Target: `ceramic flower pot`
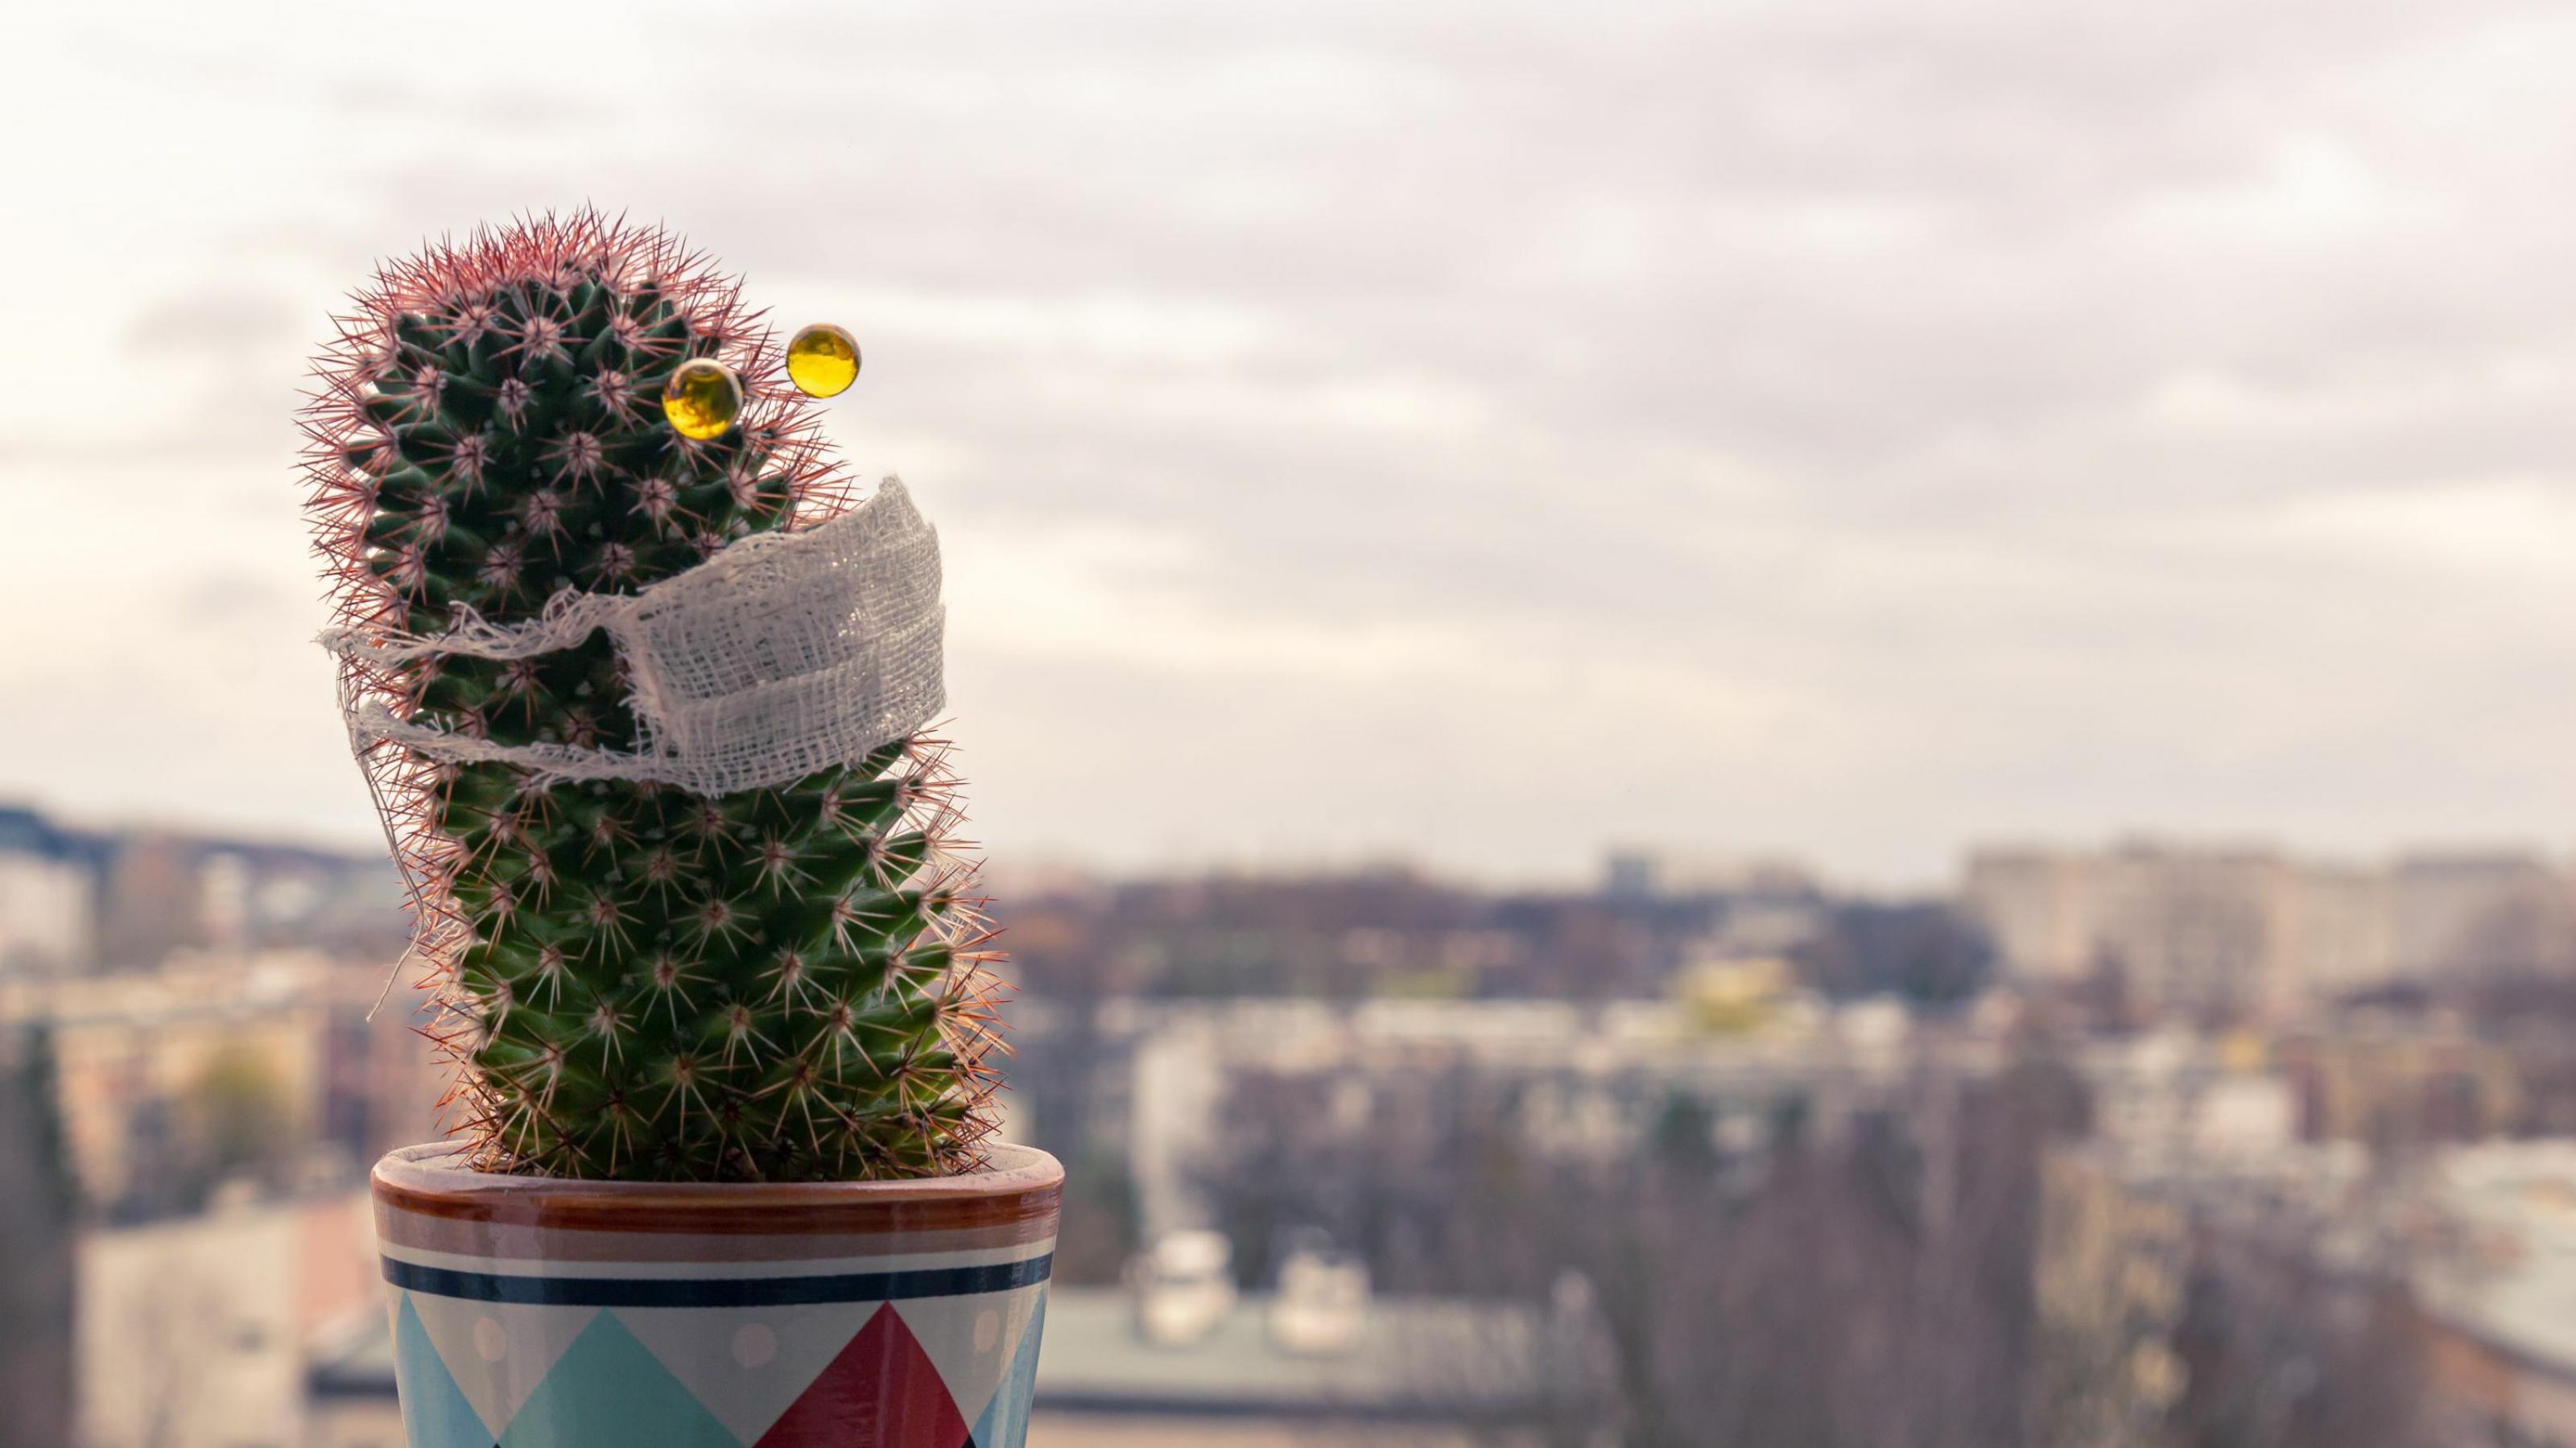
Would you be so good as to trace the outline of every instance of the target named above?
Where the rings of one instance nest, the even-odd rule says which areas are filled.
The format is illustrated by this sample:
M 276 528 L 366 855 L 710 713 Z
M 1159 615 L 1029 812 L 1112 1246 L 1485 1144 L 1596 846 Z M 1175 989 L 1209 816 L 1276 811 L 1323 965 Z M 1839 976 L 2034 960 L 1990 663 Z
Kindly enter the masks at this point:
M 1025 1433 L 1064 1174 L 1052 1156 L 1025 1147 L 997 1147 L 985 1171 L 952 1178 L 887 1183 L 668 1185 L 567 1181 L 476 1173 L 453 1164 L 453 1145 L 397 1150 L 377 1164 L 372 1181 L 384 1275 L 390 1285 L 397 1381 L 410 1448 L 791 1448 L 1020 1448 Z

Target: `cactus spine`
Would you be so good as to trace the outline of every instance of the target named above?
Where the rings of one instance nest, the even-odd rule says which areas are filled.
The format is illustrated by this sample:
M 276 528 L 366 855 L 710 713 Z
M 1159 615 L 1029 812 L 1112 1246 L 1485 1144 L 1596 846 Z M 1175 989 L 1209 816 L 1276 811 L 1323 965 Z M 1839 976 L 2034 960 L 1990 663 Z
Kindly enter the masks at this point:
M 448 1111 L 481 1168 L 596 1179 L 831 1180 L 933 1175 L 971 1168 L 990 1125 L 993 977 L 969 861 L 952 849 L 957 816 L 944 744 L 918 736 L 787 786 L 710 800 L 649 782 L 540 783 L 510 763 L 439 764 L 379 741 L 360 754 L 412 887 L 416 940 L 444 1010 L 432 1036 L 460 1068 Z M 785 383 L 768 333 L 729 280 L 666 233 L 582 214 L 494 228 L 382 270 L 318 361 L 304 422 L 312 511 L 343 625 L 434 634 L 467 609 L 496 624 L 531 619 L 557 591 L 627 592 L 679 572 L 751 532 L 813 526 L 849 505 L 839 469 L 816 438 L 814 405 Z M 460 656 L 397 667 L 357 660 L 344 684 L 420 722 L 498 740 L 631 748 L 635 731 L 613 647 L 596 633 L 579 647 L 515 663 Z M 746 394 L 738 425 L 713 440 L 683 438 L 662 417 L 660 391 L 675 366 L 705 356 L 733 366 Z

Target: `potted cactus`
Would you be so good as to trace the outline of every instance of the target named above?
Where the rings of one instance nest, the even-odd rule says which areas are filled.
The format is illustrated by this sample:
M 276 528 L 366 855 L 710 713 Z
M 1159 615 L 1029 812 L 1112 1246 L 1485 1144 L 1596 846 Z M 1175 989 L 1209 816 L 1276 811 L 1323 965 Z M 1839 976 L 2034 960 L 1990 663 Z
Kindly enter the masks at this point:
M 455 1067 L 447 1140 L 390 1154 L 373 1182 L 405 1423 L 413 1448 L 544 1444 L 865 1445 L 1000 1448 L 1022 1442 L 1062 1176 L 1052 1158 L 992 1140 L 996 985 L 945 745 L 922 732 L 942 705 L 937 540 L 897 480 L 855 490 L 817 433 L 817 402 L 856 376 L 857 348 L 839 328 L 811 327 L 781 349 L 732 281 L 667 233 L 586 213 L 487 229 L 382 270 L 319 359 L 304 421 L 312 515 L 333 582 L 342 710 L 411 895 L 435 1043 Z

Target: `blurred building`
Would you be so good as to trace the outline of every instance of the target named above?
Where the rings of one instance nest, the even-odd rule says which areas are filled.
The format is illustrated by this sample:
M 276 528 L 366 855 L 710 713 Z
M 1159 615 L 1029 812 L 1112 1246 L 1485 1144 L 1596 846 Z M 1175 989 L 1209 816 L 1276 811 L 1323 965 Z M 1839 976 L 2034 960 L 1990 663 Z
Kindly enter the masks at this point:
M 2442 1249 L 2419 1258 L 2417 1288 L 2426 1312 L 2426 1337 L 2437 1383 L 2466 1441 L 2553 1445 L 2576 1443 L 2576 1139 L 2487 1144 L 2444 1153 L 2430 1179 Z
M 1613 899 L 1642 900 L 1659 898 L 1734 897 L 1785 900 L 1812 899 L 1821 892 L 1812 872 L 1793 861 L 1771 856 L 1712 854 L 1627 848 L 1611 851 L 1604 864 L 1603 893 Z
M 0 1019 L 42 1023 L 53 1041 L 55 1088 L 69 1155 L 84 1200 L 116 1220 L 138 1221 L 192 1209 L 228 1178 L 243 1177 L 275 1191 L 357 1176 L 382 1150 L 435 1136 L 434 1105 L 445 1087 L 432 1050 L 413 1030 L 416 992 L 388 988 L 386 965 L 336 961 L 312 952 L 267 951 L 244 955 L 187 955 L 159 970 L 16 984 L 0 990 Z
M 2576 899 L 2565 876 L 2530 854 L 2508 853 L 2410 855 L 2400 859 L 2390 873 L 2393 967 L 2399 978 L 2420 982 L 2463 976 L 2556 975 L 2576 970 Z
M 1269 1294 L 1246 1295 L 1186 1345 L 1159 1345 L 1136 1331 L 1134 1307 L 1123 1294 L 1068 1289 L 1051 1295 L 1030 1441 L 1055 1445 L 1202 1444 L 1240 1448 L 1324 1440 L 1402 1448 L 1488 1443 L 1539 1445 L 1557 1420 L 1573 1421 L 1598 1385 L 1588 1377 L 1588 1324 L 1506 1305 L 1447 1299 L 1358 1298 L 1327 1339 L 1290 1330 L 1311 1315 Z
M 149 830 L 117 838 L 108 854 L 101 887 L 99 963 L 104 970 L 119 971 L 150 968 L 176 951 L 210 944 L 212 935 L 205 917 L 200 848 L 196 842 L 173 834 Z
M 0 807 L 0 980 L 15 975 L 59 975 L 87 969 L 96 956 L 98 912 L 95 863 L 87 843 L 31 809 Z
M 82 1437 L 85 1448 L 293 1448 L 299 1433 L 301 1344 L 296 1313 L 297 1216 L 289 1211 L 244 1207 L 90 1234 L 82 1245 L 78 1343 Z
M 2478 1142 L 2509 1133 L 2524 1116 L 2525 1088 L 2514 1054 L 2507 1046 L 2469 1034 L 2454 1024 L 2395 1016 L 2357 1020 L 2334 1029 L 2294 1033 L 2278 1043 L 2278 1059 L 2298 1101 L 2301 1135 L 2308 1139 L 2357 1141 L 2389 1153 L 2414 1153 L 2434 1144 Z
M 306 1339 L 326 1322 L 376 1306 L 378 1286 L 360 1171 L 382 1143 L 431 1136 L 430 1105 L 440 1087 L 426 1045 L 407 1029 L 407 998 L 366 1019 L 384 977 L 380 967 L 336 963 L 317 954 L 273 951 L 242 955 L 180 955 L 160 969 L 16 983 L 0 993 L 0 1019 L 41 1028 L 51 1045 L 51 1085 L 67 1167 L 66 1194 L 89 1203 L 88 1226 L 78 1235 L 74 1351 L 64 1381 L 76 1385 L 83 1448 L 293 1448 L 300 1443 Z
M 2273 1159 L 2301 1139 L 2300 1101 L 2294 1081 L 2274 1067 L 2262 1042 L 2244 1032 L 2223 1038 L 2170 1026 L 2153 1031 L 2092 1039 L 2077 1048 L 2077 1063 L 2091 1098 L 2094 1137 L 2107 1146 L 2132 1153 L 2140 1161 L 2197 1161 L 2218 1169 Z
M 313 1144 L 322 1091 L 323 1007 L 308 988 L 328 967 L 318 960 L 290 958 L 209 960 L 197 967 L 56 982 L 19 1003 L 49 1023 L 55 1035 L 61 1109 L 75 1167 L 86 1198 L 112 1213 L 145 1217 L 190 1208 L 227 1174 L 283 1175 L 297 1153 Z
M 2007 974 L 2023 982 L 2062 985 L 2104 981 L 2141 1008 L 2224 1016 L 2275 1014 L 2289 1010 L 2310 993 L 2371 981 L 2386 975 L 2384 908 L 2368 881 L 2341 870 L 2311 869 L 2260 850 L 2179 848 L 2138 842 L 2106 851 L 1980 849 L 1969 858 L 1964 893 L 1968 908 L 1990 931 Z
M 1643 1152 L 1686 1106 L 1693 1133 L 1713 1155 L 1757 1155 L 1788 1118 L 1822 1141 L 1836 1138 L 1860 1114 L 1907 1103 L 1928 1060 L 1951 1072 L 1988 1075 L 2002 1058 L 1997 1034 L 1968 1026 L 1920 1034 L 1904 1005 L 1885 998 L 1836 1006 L 1787 989 L 1776 961 L 1712 965 L 1682 978 L 1677 1000 L 1624 1002 L 1378 1000 L 1339 1004 L 1318 1001 L 1106 1002 L 1077 1023 L 1059 1002 L 1021 1011 L 1014 1020 L 1021 1059 L 1039 1068 L 1013 1085 L 1036 1120 L 1066 1123 L 1047 1095 L 1050 1058 L 1075 1038 L 1091 1059 L 1083 1136 L 1039 1139 L 1065 1159 L 1120 1163 L 1133 1175 L 1142 1236 L 1213 1225 L 1209 1174 L 1247 1125 L 1228 1113 L 1247 1110 L 1293 1130 L 1305 1147 L 1364 1141 L 1377 1152 L 1429 1162 L 1458 1149 L 1466 1119 L 1489 1116 L 1545 1155 L 1610 1161 Z
M 2139 1009 L 2230 1017 L 2290 1015 L 2322 1000 L 2402 982 L 2434 984 L 2504 976 L 2576 974 L 2576 899 L 2564 874 L 2528 855 L 2408 856 L 2383 869 L 2296 860 L 2271 851 L 2132 843 L 2105 850 L 1987 848 L 1971 852 L 1961 893 L 1969 909 L 1991 932 L 2007 975 L 2030 985 L 2113 987 Z
M 368 1203 L 363 1193 L 345 1191 L 307 1199 L 266 1202 L 227 1197 L 203 1213 L 142 1225 L 92 1231 L 81 1241 L 77 1372 L 82 1448 L 302 1448 L 308 1341 L 357 1318 L 383 1321 Z M 377 1448 L 400 1448 L 399 1428 Z
M 399 877 L 380 853 L 338 851 L 156 829 L 81 830 L 24 807 L 0 807 L 0 979 L 153 969 L 179 951 L 300 947 L 391 959 L 402 950 L 407 930 Z
M 2090 1093 L 2095 1137 L 2102 1141 L 2230 1169 L 2264 1160 L 2301 1143 L 2348 1143 L 2394 1160 L 2411 1159 L 2441 1145 L 2487 1141 L 2515 1132 L 2528 1117 L 2522 1073 L 2510 1048 L 2464 1031 L 2456 1022 L 2379 1012 L 2358 1012 L 2269 1036 L 2243 1029 L 2217 1035 L 2170 1024 L 2149 1031 L 2095 1036 L 2076 1047 L 2076 1059 Z

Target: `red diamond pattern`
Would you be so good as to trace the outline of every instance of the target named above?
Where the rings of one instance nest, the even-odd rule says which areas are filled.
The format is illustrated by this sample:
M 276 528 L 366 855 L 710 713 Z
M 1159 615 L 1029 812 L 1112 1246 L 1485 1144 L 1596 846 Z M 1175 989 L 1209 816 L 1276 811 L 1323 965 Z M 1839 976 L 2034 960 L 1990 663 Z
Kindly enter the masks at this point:
M 970 1431 L 950 1396 L 937 1369 L 891 1304 L 880 1308 L 756 1444 L 754 1448 L 843 1448 L 856 1443 L 878 1448 L 964 1448 Z

